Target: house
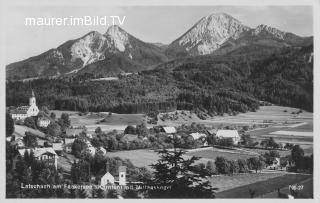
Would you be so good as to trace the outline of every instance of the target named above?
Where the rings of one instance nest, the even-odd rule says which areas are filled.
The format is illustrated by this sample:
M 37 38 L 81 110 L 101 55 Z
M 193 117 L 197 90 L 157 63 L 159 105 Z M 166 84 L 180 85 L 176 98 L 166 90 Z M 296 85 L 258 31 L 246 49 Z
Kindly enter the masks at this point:
M 162 131 L 168 134 L 173 134 L 177 132 L 175 128 L 176 127 L 162 127 Z
M 52 147 L 56 153 L 61 154 L 63 150 L 63 143 L 59 143 L 61 142 L 57 143 L 52 143 Z
M 72 143 L 68 143 L 70 144 L 65 144 L 64 146 L 65 152 L 70 153 L 72 152 Z
M 106 149 L 102 147 L 100 147 L 97 149 L 97 153 L 101 153 L 102 155 L 106 155 L 107 153 Z
M 64 138 L 64 143 L 65 145 L 72 144 L 73 144 L 73 143 L 75 140 L 75 138 Z
M 55 166 L 56 170 L 57 168 L 57 162 L 58 156 L 53 149 L 54 148 L 36 148 L 34 149 L 20 149 L 18 150 L 18 154 L 14 159 L 13 167 L 15 168 L 15 165 L 18 159 L 18 157 L 24 157 L 25 152 L 29 153 L 30 154 L 32 150 L 35 160 L 38 161 L 45 162 L 46 164 Z
M 86 137 L 90 139 L 94 138 L 93 137 L 92 134 L 88 133 L 86 133 Z
M 276 157 L 275 157 L 272 163 L 273 164 L 269 166 L 270 169 L 274 169 L 274 170 L 280 167 L 280 158 Z
M 238 144 L 240 140 L 240 137 L 237 130 L 218 130 L 216 136 L 218 139 L 222 139 L 231 138 L 234 144 Z
M 100 185 L 101 186 L 111 185 L 110 184 L 112 185 L 115 184 L 115 180 L 113 176 L 108 172 L 101 178 Z
M 66 129 L 66 135 L 69 137 L 75 137 L 79 135 L 83 130 L 82 128 L 70 128 Z
M 96 151 L 97 150 L 93 147 L 91 146 L 87 148 L 86 151 L 88 153 L 93 156 L 95 155 Z
M 212 135 L 216 135 L 217 131 L 216 129 L 211 129 L 206 131 L 209 133 L 207 134 Z
M 21 106 L 17 108 L 10 111 L 10 113 L 12 117 L 12 119 L 17 120 L 23 120 L 28 117 L 35 116 L 37 116 L 39 112 L 39 110 L 36 104 L 36 99 L 33 91 L 32 89 L 32 94 L 30 98 L 29 99 L 29 106 Z
M 194 140 L 198 140 L 199 138 L 203 138 L 204 136 L 204 139 L 207 135 L 203 133 L 201 133 L 195 132 L 197 133 L 193 133 L 189 134 L 193 137 Z
M 107 185 L 115 185 L 117 183 L 122 186 L 125 186 L 127 184 L 126 177 L 126 166 L 120 166 L 118 170 L 119 173 L 118 180 L 115 179 L 113 175 L 109 173 L 108 168 L 106 174 L 101 178 L 100 185 L 101 186 L 103 187 Z
M 41 118 L 39 118 L 37 122 L 37 125 L 40 127 L 44 127 L 44 128 L 48 127 L 48 125 L 52 122 L 48 119 L 43 117 Z
M 13 146 L 17 149 L 24 148 L 25 146 L 23 139 L 24 138 L 16 138 L 15 140 L 11 142 L 11 146 Z

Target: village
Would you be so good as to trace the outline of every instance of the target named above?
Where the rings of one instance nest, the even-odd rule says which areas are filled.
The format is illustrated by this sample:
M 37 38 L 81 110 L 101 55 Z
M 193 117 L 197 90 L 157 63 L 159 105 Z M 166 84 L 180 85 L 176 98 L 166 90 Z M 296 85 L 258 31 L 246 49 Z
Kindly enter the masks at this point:
M 257 122 L 253 125 L 234 125 L 224 118 L 224 122 L 229 125 L 224 125 L 214 120 L 208 125 L 209 121 L 185 123 L 175 122 L 180 119 L 179 114 L 187 114 L 179 112 L 172 114 L 161 114 L 159 121 L 162 125 L 151 124 L 145 116 L 130 117 L 128 121 L 123 121 L 121 125 L 111 123 L 118 115 L 111 113 L 95 113 L 89 112 L 85 114 L 75 112 L 51 111 L 46 108 L 38 109 L 35 94 L 32 90 L 29 100 L 29 106 L 22 106 L 8 110 L 9 114 L 13 121 L 15 130 L 11 136 L 6 136 L 7 144 L 15 151 L 12 159 L 11 170 L 15 170 L 20 159 L 28 160 L 32 156 L 38 162 L 44 163 L 62 172 L 66 178 L 72 176 L 72 169 L 84 159 L 93 160 L 97 157 L 112 158 L 128 160 L 136 167 L 143 168 L 152 173 L 151 165 L 159 159 L 157 152 L 162 149 L 173 150 L 177 148 L 186 151 L 185 158 L 196 156 L 201 158 L 195 162 L 198 169 L 208 171 L 207 178 L 214 186 L 222 186 L 216 197 L 231 198 L 239 195 L 239 191 L 232 192 L 237 189 L 251 196 L 263 197 L 263 195 L 276 196 L 287 194 L 288 198 L 293 197 L 287 186 L 289 184 L 296 184 L 297 180 L 288 178 L 299 175 L 299 181 L 306 181 L 310 185 L 312 165 L 307 161 L 312 151 L 312 140 L 307 136 L 301 136 L 301 132 L 293 131 L 290 139 L 281 138 L 277 139 L 276 135 L 307 124 L 303 122 L 299 123 L 281 123 L 282 127 L 271 122 Z M 127 171 L 127 166 L 119 163 L 111 171 L 110 166 L 111 162 L 107 162 L 95 169 L 99 175 L 93 176 L 93 172 L 89 171 L 90 179 L 89 183 L 99 185 L 103 187 L 109 185 L 118 185 L 123 186 L 143 183 L 142 179 L 129 177 Z M 257 191 L 252 194 L 242 187 L 247 186 L 253 188 L 255 184 L 264 184 L 268 181 L 275 181 L 269 191 Z M 297 168 L 297 160 L 291 156 L 294 150 L 306 150 L 302 157 L 305 167 Z M 280 129 L 275 133 L 271 131 L 268 137 L 265 131 L 273 128 Z M 230 182 L 216 182 L 223 177 Z M 291 138 L 296 133 L 297 139 Z M 231 180 L 239 176 L 239 180 Z M 117 194 L 118 199 L 123 197 Z M 164 117 L 168 119 L 166 124 Z M 298 144 L 302 145 L 303 149 Z

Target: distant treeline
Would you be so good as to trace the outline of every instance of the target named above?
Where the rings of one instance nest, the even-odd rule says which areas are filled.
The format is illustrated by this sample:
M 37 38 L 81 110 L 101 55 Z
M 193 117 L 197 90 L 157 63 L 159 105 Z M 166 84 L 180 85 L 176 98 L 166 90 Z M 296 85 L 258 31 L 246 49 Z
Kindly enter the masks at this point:
M 314 47 L 310 46 L 302 49 L 285 49 L 277 54 L 257 57 L 229 56 L 218 57 L 208 56 L 195 57 L 191 60 L 189 59 L 175 67 L 155 69 L 124 77 L 114 81 L 91 81 L 88 72 L 85 76 L 76 76 L 72 78 L 48 79 L 40 79 L 27 82 L 9 81 L 6 85 L 6 98 L 7 106 L 13 106 L 26 105 L 31 94 L 31 89 L 35 90 L 38 106 L 47 106 L 51 109 L 82 111 L 110 111 L 118 113 L 142 113 L 170 111 L 177 109 L 194 110 L 199 110 L 209 114 L 236 113 L 256 110 L 259 106 L 259 99 L 281 105 L 301 108 L 309 111 L 313 111 L 313 65 L 306 58 Z

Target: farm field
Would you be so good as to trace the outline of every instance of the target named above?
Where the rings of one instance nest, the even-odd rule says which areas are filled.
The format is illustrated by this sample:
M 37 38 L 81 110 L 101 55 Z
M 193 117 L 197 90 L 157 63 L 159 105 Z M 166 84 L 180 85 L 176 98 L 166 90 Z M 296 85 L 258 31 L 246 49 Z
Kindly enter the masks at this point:
M 87 114 L 82 114 L 78 112 L 74 111 L 60 111 L 54 110 L 56 111 L 52 111 L 57 115 L 55 116 L 60 117 L 62 113 L 68 113 L 71 121 L 71 125 L 76 127 L 81 126 L 86 126 L 88 131 L 92 132 L 98 127 L 99 127 L 104 131 L 108 131 L 117 130 L 122 131 L 129 125 L 136 125 L 140 124 L 145 121 L 146 118 L 145 118 L 144 114 L 120 114 L 112 113 L 112 115 L 109 115 L 109 112 L 101 112 L 99 113 L 91 112 Z
M 229 160 L 246 159 L 247 159 L 251 157 L 258 156 L 256 155 L 247 153 L 237 150 L 224 150 L 216 149 L 210 148 L 212 149 L 208 149 L 200 151 L 193 152 L 189 152 L 185 155 L 191 156 L 195 156 L 207 159 L 210 159 L 214 161 L 218 156 L 222 156 Z
M 224 175 L 211 177 L 208 179 L 214 188 L 215 187 L 219 188 L 220 189 L 216 192 L 220 192 L 228 190 L 245 185 L 251 184 L 256 182 L 263 181 L 273 178 L 282 176 L 285 174 L 281 173 L 248 173 L 246 174 L 238 174 L 230 176 Z
M 282 176 L 272 178 L 265 180 L 245 185 L 228 190 L 223 191 L 216 194 L 217 199 L 218 198 L 250 198 L 249 189 L 249 188 L 254 190 L 255 192 L 255 197 L 260 197 L 260 198 L 265 194 L 273 192 L 280 188 L 289 187 L 287 186 L 292 185 L 308 179 L 312 177 L 311 175 L 293 174 L 287 174 Z
M 133 150 L 125 151 L 109 152 L 108 151 L 107 156 L 112 157 L 119 157 L 122 159 L 129 159 L 135 166 L 140 167 L 145 167 L 149 169 L 151 169 L 150 165 L 154 163 L 158 160 L 159 156 L 158 155 L 155 151 L 151 150 L 146 150 L 140 149 L 142 150 Z

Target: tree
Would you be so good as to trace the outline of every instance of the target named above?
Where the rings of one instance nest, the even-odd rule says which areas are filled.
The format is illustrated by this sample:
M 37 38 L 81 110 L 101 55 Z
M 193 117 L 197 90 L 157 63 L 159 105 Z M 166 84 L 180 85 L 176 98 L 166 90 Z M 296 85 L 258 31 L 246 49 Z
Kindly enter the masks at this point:
M 72 154 L 76 156 L 76 157 L 80 157 L 82 151 L 87 148 L 87 144 L 82 140 L 81 139 L 77 139 L 73 142 L 72 147 Z
M 267 149 L 270 148 L 274 149 L 279 148 L 279 144 L 275 142 L 275 140 L 271 137 L 270 137 L 266 139 L 262 141 L 261 141 L 260 145 L 265 148 Z
M 214 175 L 216 172 L 214 163 L 212 161 L 208 161 L 206 165 L 206 169 L 210 175 Z
M 229 162 L 229 174 L 234 174 L 239 172 L 239 167 L 238 162 L 234 160 L 227 161 Z
M 247 173 L 249 170 L 248 165 L 246 161 L 247 160 L 239 159 L 237 160 L 239 168 L 239 173 Z
M 291 151 L 291 155 L 292 159 L 293 160 L 295 164 L 297 169 L 301 168 L 303 167 L 304 151 L 299 145 L 295 145 L 292 149 Z
M 259 142 L 254 142 L 254 141 L 250 135 L 251 134 L 243 134 L 241 137 L 241 144 L 245 146 L 252 147 L 256 146 L 258 143 Z
M 56 118 L 56 114 L 53 112 L 51 112 L 50 117 L 51 119 L 55 120 Z
M 59 118 L 58 122 L 61 127 L 63 131 L 69 127 L 71 123 L 69 116 L 70 115 L 66 113 L 62 113 L 60 119 Z
M 14 122 L 11 116 L 7 111 L 6 113 L 6 135 L 7 137 L 12 135 L 14 131 Z
M 270 150 L 269 152 L 265 152 L 265 154 L 263 155 L 265 159 L 266 164 L 268 165 L 272 165 L 275 158 L 280 158 L 280 155 L 278 151 L 274 150 Z
M 97 127 L 95 130 L 95 132 L 98 136 L 99 135 L 102 133 L 101 127 Z
M 285 149 L 292 150 L 292 149 L 294 146 L 294 144 L 288 143 L 286 143 L 284 147 Z
M 125 134 L 136 134 L 136 128 L 133 126 L 130 125 L 126 127 L 124 133 Z
M 224 157 L 218 156 L 217 158 L 216 156 L 215 163 L 216 169 L 219 174 L 228 174 L 230 171 L 230 167 L 229 163 Z
M 152 164 L 151 166 L 154 170 L 154 176 L 148 183 L 152 185 L 159 186 L 170 186 L 169 190 L 146 190 L 148 198 L 213 198 L 216 188 L 212 188 L 210 184 L 206 179 L 204 175 L 196 171 L 196 169 L 193 165 L 195 161 L 200 159 L 194 156 L 189 159 L 182 158 L 185 152 L 181 150 L 176 150 L 175 147 L 173 151 L 162 150 L 158 152 L 160 157 L 156 164 Z
M 61 129 L 60 124 L 59 126 L 56 122 L 52 122 L 48 125 L 47 130 L 48 134 L 54 137 L 56 137 L 60 135 L 61 133 Z
M 262 170 L 264 166 L 264 163 L 262 158 L 260 157 L 252 157 L 247 160 L 249 168 L 249 169 L 257 171 L 256 172 L 256 174 L 258 170 Z
M 145 124 L 146 123 L 141 123 L 141 124 L 136 126 L 136 132 L 138 135 L 139 136 L 143 137 L 147 136 L 148 132 L 148 130 Z
M 26 131 L 25 134 L 24 138 L 23 136 L 23 140 L 24 142 L 26 147 L 28 147 L 33 148 L 37 146 L 37 139 L 36 135 L 35 135 L 30 132 Z
M 25 126 L 35 129 L 37 128 L 36 125 L 35 119 L 32 117 L 27 117 L 26 119 L 25 117 L 24 124 Z

